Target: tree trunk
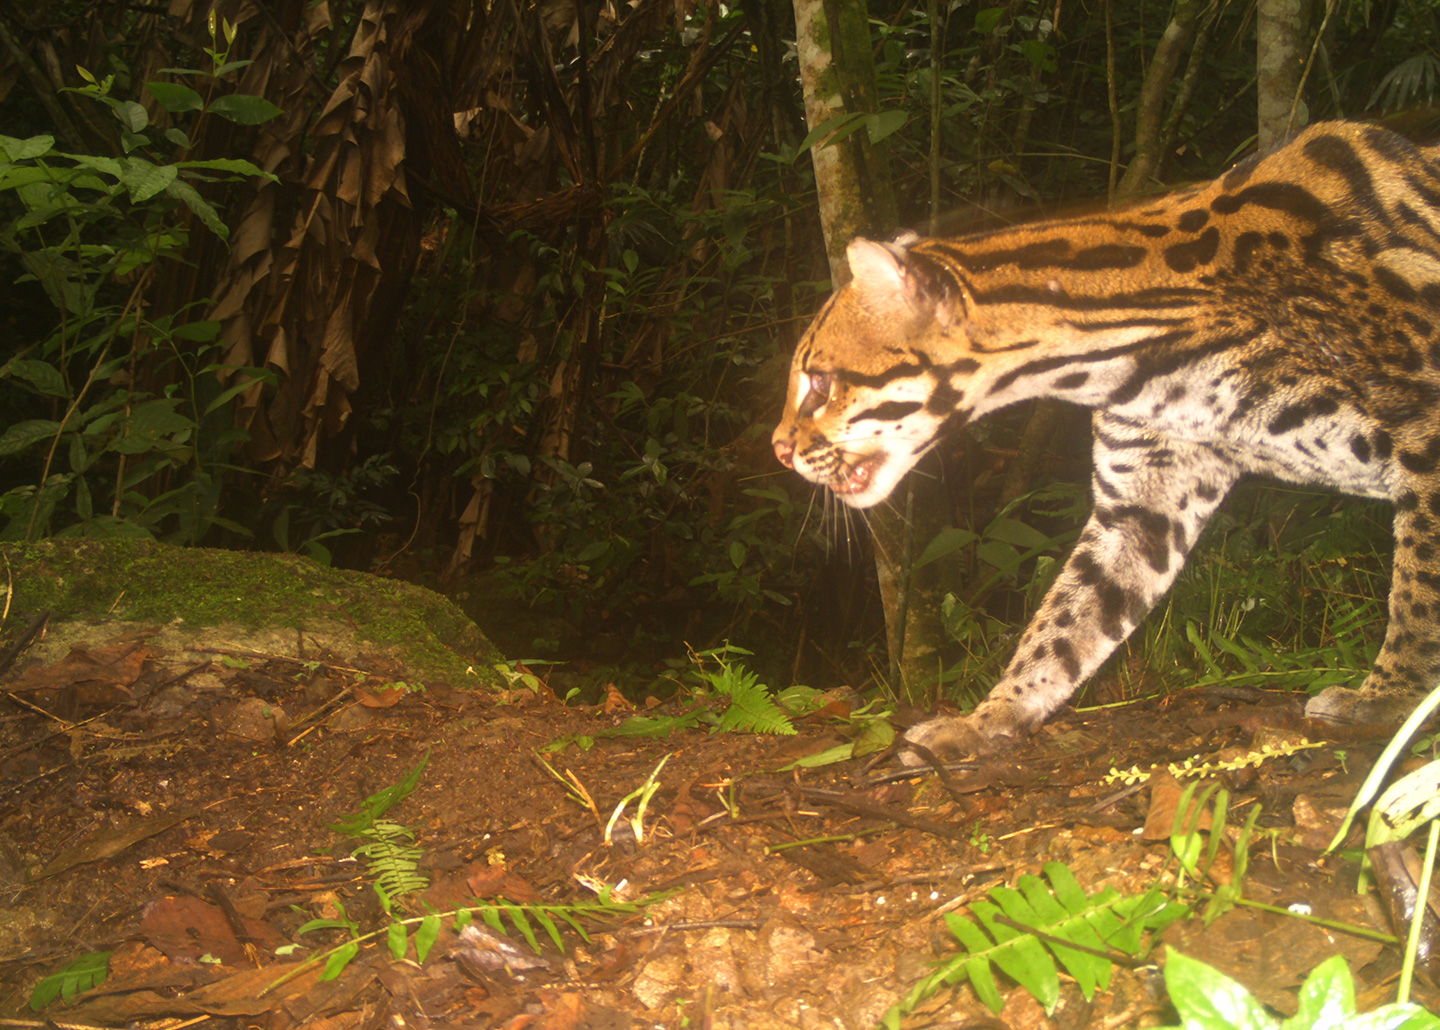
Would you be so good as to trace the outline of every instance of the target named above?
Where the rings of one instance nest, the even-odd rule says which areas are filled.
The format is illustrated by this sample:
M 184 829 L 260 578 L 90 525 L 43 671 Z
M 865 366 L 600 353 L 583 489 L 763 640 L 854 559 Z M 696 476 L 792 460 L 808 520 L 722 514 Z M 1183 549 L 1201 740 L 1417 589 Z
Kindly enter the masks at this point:
M 911 475 L 888 503 L 869 512 L 877 572 L 885 614 L 892 685 L 910 701 L 919 701 L 924 680 L 934 672 L 934 656 L 944 638 L 939 612 L 940 587 L 938 566 L 931 564 L 912 577 L 907 558 L 918 554 L 945 522 L 944 492 L 937 480 Z M 876 110 L 876 81 L 865 0 L 795 0 L 798 49 L 808 125 L 811 130 L 842 114 L 873 114 Z M 819 209 L 834 286 L 839 287 L 850 277 L 843 253 L 851 238 L 868 233 L 886 237 L 895 229 L 896 211 L 885 149 L 861 130 L 832 146 L 822 141 L 810 149 L 819 194 Z
M 1297 103 L 1305 50 L 1305 32 L 1306 12 L 1305 0 L 1260 0 L 1257 4 L 1257 57 L 1258 143 L 1262 151 L 1281 143 L 1308 120 L 1303 103 Z

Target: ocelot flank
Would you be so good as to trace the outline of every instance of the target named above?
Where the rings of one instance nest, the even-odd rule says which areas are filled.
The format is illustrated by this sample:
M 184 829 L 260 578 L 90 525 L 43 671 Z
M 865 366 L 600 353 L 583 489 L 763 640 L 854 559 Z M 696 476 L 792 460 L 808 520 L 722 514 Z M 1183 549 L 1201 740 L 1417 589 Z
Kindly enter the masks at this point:
M 858 509 L 884 501 L 907 471 L 952 428 L 1019 401 L 1046 396 L 1093 408 L 1093 509 L 1072 552 L 988 697 L 968 716 L 932 719 L 911 729 L 906 738 L 940 753 L 987 751 L 1030 732 L 1069 698 L 1132 631 L 1170 587 L 1202 529 L 1240 476 L 1254 474 L 1393 502 L 1395 546 L 1387 631 L 1376 662 L 1361 687 L 1332 686 L 1308 700 L 1306 716 L 1332 722 L 1393 721 L 1440 678 L 1440 147 L 1421 147 L 1376 126 L 1336 121 L 1312 126 L 1277 150 L 1242 162 L 1215 180 L 1118 211 L 948 239 L 903 235 L 888 244 L 857 238 L 847 248 L 852 279 L 828 300 L 796 347 L 782 420 L 772 436 L 777 459 Z

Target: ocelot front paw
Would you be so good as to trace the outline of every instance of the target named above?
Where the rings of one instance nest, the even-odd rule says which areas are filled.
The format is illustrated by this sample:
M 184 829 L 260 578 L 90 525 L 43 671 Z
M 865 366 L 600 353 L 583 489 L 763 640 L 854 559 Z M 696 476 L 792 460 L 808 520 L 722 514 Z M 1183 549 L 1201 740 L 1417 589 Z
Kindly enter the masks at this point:
M 933 718 L 910 728 L 904 735 L 904 744 L 914 744 L 925 748 L 942 760 L 957 760 L 972 756 L 992 754 L 1009 748 L 1027 733 L 1025 726 L 1010 713 L 1006 705 L 984 702 L 970 715 Z M 902 763 L 909 766 L 923 766 L 929 763 L 913 750 L 906 748 L 900 754 Z
M 1423 691 L 1412 694 L 1378 694 L 1361 689 L 1332 685 L 1308 700 L 1305 709 L 1305 718 L 1343 725 L 1399 724 L 1423 697 Z

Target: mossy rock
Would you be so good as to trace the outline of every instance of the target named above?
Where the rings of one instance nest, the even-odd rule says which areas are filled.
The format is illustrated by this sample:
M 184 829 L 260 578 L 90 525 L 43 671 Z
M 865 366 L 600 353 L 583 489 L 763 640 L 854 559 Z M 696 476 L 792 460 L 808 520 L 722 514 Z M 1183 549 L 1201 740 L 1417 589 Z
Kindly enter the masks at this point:
M 504 660 L 478 628 L 447 598 L 423 587 L 352 571 L 330 569 L 300 556 L 171 546 L 141 539 L 49 541 L 33 544 L 0 543 L 11 593 L 6 632 L 12 637 L 25 622 L 49 610 L 47 652 L 134 626 L 154 626 L 214 646 L 229 642 L 259 650 L 295 656 L 306 648 L 317 649 L 364 667 L 366 657 L 400 665 L 421 682 L 442 680 L 456 687 L 500 685 L 492 664 Z

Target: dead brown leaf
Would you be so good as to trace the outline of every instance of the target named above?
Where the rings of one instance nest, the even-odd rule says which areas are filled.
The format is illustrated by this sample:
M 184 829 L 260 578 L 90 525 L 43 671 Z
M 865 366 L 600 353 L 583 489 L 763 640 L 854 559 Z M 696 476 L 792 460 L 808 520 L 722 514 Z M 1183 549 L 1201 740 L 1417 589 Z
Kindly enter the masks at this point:
M 50 862 L 32 876 L 32 881 L 54 876 L 82 864 L 114 857 L 140 841 L 159 834 L 197 814 L 197 809 L 188 809 L 147 819 L 118 828 L 103 831 L 53 857 Z

